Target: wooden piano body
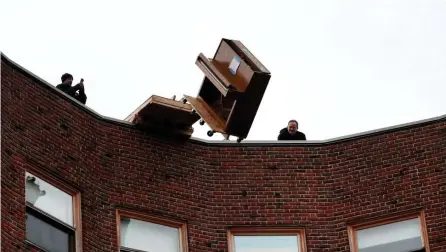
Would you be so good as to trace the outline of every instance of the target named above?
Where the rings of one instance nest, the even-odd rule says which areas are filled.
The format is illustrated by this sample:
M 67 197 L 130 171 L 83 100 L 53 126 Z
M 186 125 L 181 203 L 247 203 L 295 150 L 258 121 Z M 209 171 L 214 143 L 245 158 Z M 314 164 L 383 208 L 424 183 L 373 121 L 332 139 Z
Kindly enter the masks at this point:
M 153 131 L 158 133 L 176 137 L 180 139 L 189 139 L 193 132 L 192 125 L 199 120 L 199 116 L 197 114 L 191 113 L 192 108 L 189 104 L 185 104 L 180 101 L 176 101 L 175 98 L 166 98 L 154 95 L 153 95 L 148 99 L 124 120 L 132 122 L 142 128 Z
M 189 103 L 193 109 L 193 113 L 197 113 L 201 118 L 200 124 L 207 123 L 211 129 L 208 133 L 208 136 L 212 136 L 216 132 L 221 133 L 228 139 L 230 135 L 238 137 L 238 142 L 247 137 L 269 82 L 271 74 L 240 41 L 226 39 L 222 39 L 216 53 L 212 59 L 208 59 L 201 53 L 196 60 L 196 65 L 201 69 L 205 76 L 199 91 L 197 97 L 193 97 L 185 95 L 183 101 Z

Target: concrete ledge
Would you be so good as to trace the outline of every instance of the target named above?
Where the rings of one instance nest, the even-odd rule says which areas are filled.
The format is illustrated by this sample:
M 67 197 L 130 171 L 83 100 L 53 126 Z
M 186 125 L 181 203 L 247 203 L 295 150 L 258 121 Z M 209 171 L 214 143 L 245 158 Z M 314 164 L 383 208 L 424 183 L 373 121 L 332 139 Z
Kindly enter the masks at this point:
M 255 147 L 278 146 L 300 146 L 304 147 L 329 145 L 374 136 L 398 131 L 410 128 L 419 127 L 443 121 L 446 121 L 446 114 L 441 116 L 421 120 L 378 129 L 354 134 L 339 137 L 325 140 L 293 141 L 264 140 L 246 141 L 239 143 L 235 141 L 219 140 L 207 140 L 193 137 L 189 139 L 189 142 L 207 146 L 224 147 L 222 146 L 245 147 Z M 113 118 L 101 115 L 92 109 L 86 106 L 58 89 L 53 85 L 47 82 L 10 59 L 6 55 L 1 52 L 1 60 L 11 65 L 18 70 L 35 79 L 40 85 L 61 96 L 68 100 L 74 105 L 95 117 L 106 122 L 121 126 L 123 127 L 136 128 L 135 124 L 127 121 Z

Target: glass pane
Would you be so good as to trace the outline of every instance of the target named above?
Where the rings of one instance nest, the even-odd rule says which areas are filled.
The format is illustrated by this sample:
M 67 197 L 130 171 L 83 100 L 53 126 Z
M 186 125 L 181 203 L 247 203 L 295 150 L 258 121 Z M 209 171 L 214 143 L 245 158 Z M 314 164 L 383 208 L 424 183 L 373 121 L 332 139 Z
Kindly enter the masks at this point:
M 285 235 L 283 236 L 234 236 L 235 248 L 235 252 L 299 252 L 298 239 L 298 235 Z
M 360 252 L 379 252 L 383 251 L 390 252 L 394 252 L 409 251 L 423 248 L 421 236 L 421 228 L 419 218 L 388 224 L 357 231 L 357 235 L 358 247 Z
M 29 213 L 27 213 L 26 226 L 26 239 L 31 242 L 51 252 L 69 252 L 69 234 L 68 234 L 41 220 Z
M 122 219 L 120 226 L 120 240 L 121 246 L 134 249 L 153 252 L 157 251 L 170 252 L 180 252 L 180 233 L 179 228 L 175 228 L 152 223 L 133 219 Z
M 31 174 L 27 172 L 26 175 L 26 201 L 30 203 L 34 206 L 53 216 L 71 226 L 73 226 L 73 217 L 72 196 L 62 191 L 48 183 Z

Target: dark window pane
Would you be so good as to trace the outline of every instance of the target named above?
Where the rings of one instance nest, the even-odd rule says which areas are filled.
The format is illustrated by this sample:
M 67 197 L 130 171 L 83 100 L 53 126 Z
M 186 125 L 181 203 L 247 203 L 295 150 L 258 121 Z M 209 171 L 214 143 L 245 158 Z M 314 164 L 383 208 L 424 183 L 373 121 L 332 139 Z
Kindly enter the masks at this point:
M 26 228 L 26 239 L 31 242 L 51 252 L 70 252 L 70 248 L 71 238 L 69 232 L 63 231 L 48 223 L 38 218 L 32 213 L 29 211 L 27 211 Z

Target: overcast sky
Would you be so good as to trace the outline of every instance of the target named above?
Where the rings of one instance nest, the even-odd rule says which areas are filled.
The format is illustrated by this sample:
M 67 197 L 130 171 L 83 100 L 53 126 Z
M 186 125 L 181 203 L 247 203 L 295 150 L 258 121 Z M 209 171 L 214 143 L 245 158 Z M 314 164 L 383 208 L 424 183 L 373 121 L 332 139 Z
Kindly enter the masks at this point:
M 76 83 L 84 77 L 88 106 L 102 115 L 123 119 L 153 94 L 167 97 L 197 94 L 204 75 L 194 63 L 200 51 L 212 58 L 222 37 L 240 40 L 273 74 L 248 137 L 249 140 L 274 140 L 289 119 L 298 119 L 301 130 L 312 140 L 321 140 L 433 117 L 446 114 L 446 0 L 403 0 L 301 1 L 297 0 L 263 1 L 234 0 L 218 1 L 203 0 L 124 1 L 0 0 L 0 50 L 13 60 L 40 77 L 55 85 L 60 84 L 60 76 L 66 72 L 73 73 Z M 207 139 L 206 132 L 209 128 L 196 124 L 194 136 Z M 211 139 L 222 139 L 219 134 Z

